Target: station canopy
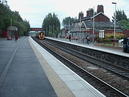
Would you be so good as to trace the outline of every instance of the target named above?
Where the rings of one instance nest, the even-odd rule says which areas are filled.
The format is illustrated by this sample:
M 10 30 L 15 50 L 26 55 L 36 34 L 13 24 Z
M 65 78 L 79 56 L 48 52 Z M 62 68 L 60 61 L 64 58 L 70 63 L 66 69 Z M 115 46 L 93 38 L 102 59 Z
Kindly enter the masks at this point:
M 6 29 L 9 31 L 18 31 L 18 28 L 15 26 L 10 26 Z

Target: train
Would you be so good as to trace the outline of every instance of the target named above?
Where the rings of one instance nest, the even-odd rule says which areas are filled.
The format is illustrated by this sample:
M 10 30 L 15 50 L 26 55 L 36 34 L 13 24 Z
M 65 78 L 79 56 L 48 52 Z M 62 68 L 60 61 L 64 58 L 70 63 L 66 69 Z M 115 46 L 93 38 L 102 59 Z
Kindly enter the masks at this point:
M 36 38 L 41 39 L 39 40 L 44 40 L 45 38 L 45 33 L 44 32 L 40 32 L 36 34 Z

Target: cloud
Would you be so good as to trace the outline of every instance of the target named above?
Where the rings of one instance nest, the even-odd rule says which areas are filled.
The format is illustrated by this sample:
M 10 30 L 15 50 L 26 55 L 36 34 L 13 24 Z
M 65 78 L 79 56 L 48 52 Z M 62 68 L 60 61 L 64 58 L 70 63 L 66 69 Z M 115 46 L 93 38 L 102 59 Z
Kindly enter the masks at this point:
M 41 27 L 42 23 L 42 22 L 44 18 L 48 13 L 53 12 L 57 14 L 57 15 L 60 19 L 62 22 L 63 18 L 64 18 L 68 16 L 75 17 L 77 17 L 79 12 L 82 11 L 83 11 L 86 16 L 86 11 L 90 8 L 94 8 L 95 10 L 97 9 L 97 5 L 100 4 L 104 5 L 104 10 L 106 15 L 110 18 L 111 18 L 114 12 L 114 5 L 112 5 L 112 1 L 117 2 L 117 9 L 121 9 L 125 10 L 129 9 L 128 4 L 128 0 L 19 0 L 8 0 L 9 5 L 12 10 L 16 10 L 18 11 L 25 20 L 25 18 L 30 21 L 31 26 Z M 126 10 L 125 12 L 127 12 Z M 129 14 L 128 15 L 129 17 Z

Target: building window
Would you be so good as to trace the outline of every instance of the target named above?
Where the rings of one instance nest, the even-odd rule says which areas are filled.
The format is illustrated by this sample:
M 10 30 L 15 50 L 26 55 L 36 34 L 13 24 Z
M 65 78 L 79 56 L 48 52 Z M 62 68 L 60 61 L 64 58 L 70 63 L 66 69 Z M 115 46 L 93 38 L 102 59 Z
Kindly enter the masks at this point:
M 99 30 L 99 38 L 104 38 L 105 35 L 104 30 Z

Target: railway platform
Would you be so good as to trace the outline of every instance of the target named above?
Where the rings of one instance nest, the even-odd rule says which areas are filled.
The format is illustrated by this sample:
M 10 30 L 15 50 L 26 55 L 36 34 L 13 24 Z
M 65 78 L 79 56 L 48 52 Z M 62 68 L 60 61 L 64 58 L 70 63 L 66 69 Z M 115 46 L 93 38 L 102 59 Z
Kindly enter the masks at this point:
M 46 38 L 58 41 L 65 43 L 74 45 L 82 47 L 91 49 L 105 52 L 113 54 L 122 56 L 129 57 L 129 54 L 122 51 L 124 50 L 121 48 L 117 49 L 119 48 L 115 48 L 111 47 L 113 48 L 109 47 L 106 47 L 92 44 L 88 45 L 89 44 L 80 43 L 76 41 L 70 41 L 66 39 L 58 38 L 54 38 L 48 37 Z
M 28 39 L 27 37 L 23 37 L 18 40 L 19 41 L 11 40 L 0 40 L 0 97 L 57 97 L 57 96 L 46 75 L 41 66 L 32 49 L 28 41 Z
M 105 95 L 104 95 L 97 90 L 92 86 L 85 81 L 72 71 L 61 62 L 35 42 L 32 38 L 28 37 L 23 37 L 18 40 L 19 41 L 9 40 L 0 40 L 0 97 L 105 97 Z

